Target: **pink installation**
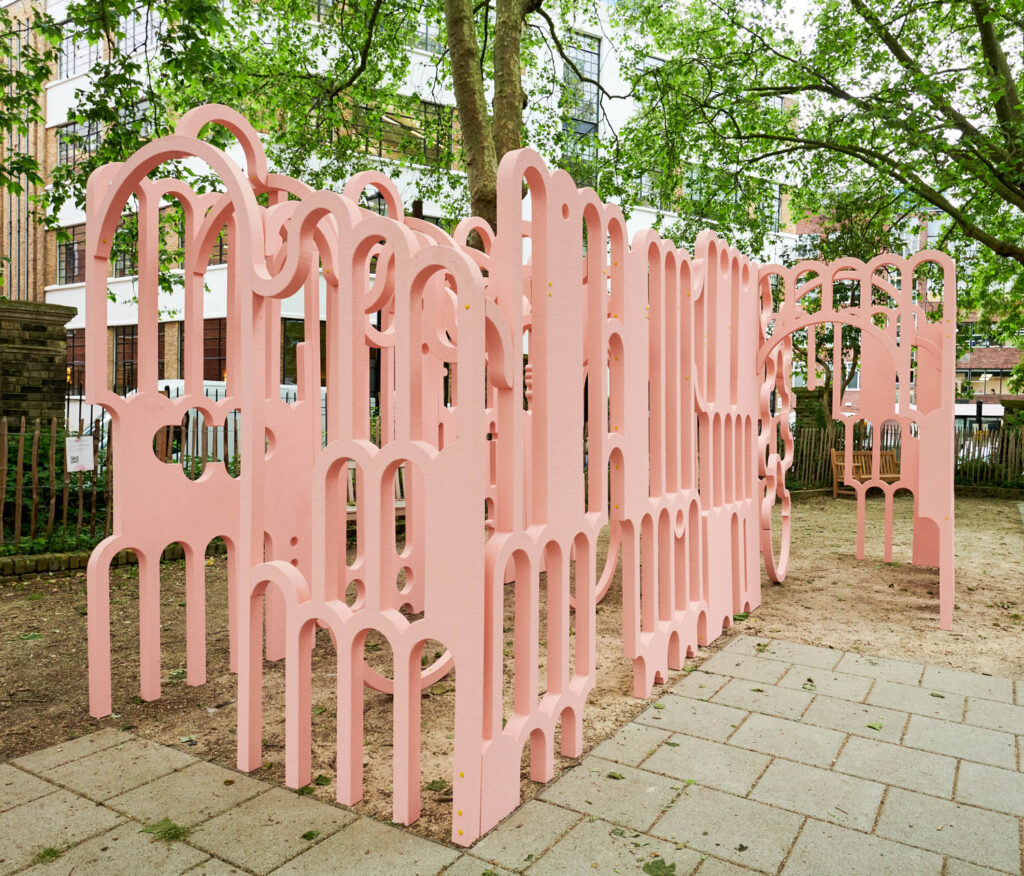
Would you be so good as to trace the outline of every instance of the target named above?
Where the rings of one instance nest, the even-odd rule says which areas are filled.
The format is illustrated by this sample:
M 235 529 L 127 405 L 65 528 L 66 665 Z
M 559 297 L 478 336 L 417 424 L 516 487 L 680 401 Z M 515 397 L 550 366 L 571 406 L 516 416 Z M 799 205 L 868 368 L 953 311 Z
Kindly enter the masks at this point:
M 759 552 L 773 580 L 782 580 L 788 560 L 791 334 L 815 322 L 850 323 L 863 331 L 863 391 L 854 416 L 834 402 L 837 417 L 898 422 L 903 430 L 901 480 L 858 482 L 858 555 L 864 555 L 864 491 L 877 486 L 886 492 L 886 557 L 891 553 L 893 491 L 914 492 L 914 562 L 939 566 L 942 628 L 951 624 L 954 322 L 928 323 L 908 279 L 899 288 L 876 271 L 885 264 L 907 279 L 924 260 L 945 271 L 944 314 L 955 314 L 953 263 L 940 252 L 862 262 L 760 267 L 706 231 L 692 255 L 647 230 L 628 240 L 623 214 L 527 149 L 505 157 L 499 172 L 499 229 L 468 218 L 452 234 L 405 215 L 395 185 L 375 171 L 356 175 L 339 195 L 269 172 L 257 133 L 235 111 L 212 105 L 186 113 L 174 134 L 148 144 L 125 163 L 100 167 L 88 181 L 87 392 L 110 412 L 118 462 L 114 472 L 114 534 L 96 548 L 89 565 L 90 712 L 110 714 L 109 565 L 117 552 L 131 548 L 139 555 L 141 697 L 160 697 L 160 554 L 174 541 L 186 550 L 187 684 L 206 681 L 204 547 L 218 535 L 228 543 L 231 665 L 238 674 L 238 766 L 247 772 L 261 765 L 263 659 L 286 660 L 286 783 L 297 788 L 311 781 L 311 657 L 317 627 L 328 629 L 337 659 L 337 800 L 350 806 L 362 798 L 363 685 L 392 694 L 394 706 L 394 821 L 410 824 L 420 812 L 420 691 L 456 669 L 452 840 L 467 846 L 519 805 L 521 755 L 529 743 L 531 779 L 551 779 L 556 729 L 564 756 L 581 755 L 583 708 L 596 679 L 595 611 L 621 561 L 623 642 L 639 698 L 761 600 Z M 130 197 L 138 208 L 139 392 L 123 399 L 107 390 L 106 308 L 111 240 Z M 172 198 L 185 207 L 185 394 L 170 400 L 157 390 L 159 210 Z M 153 435 L 192 407 L 214 425 L 241 410 L 241 475 L 211 465 L 196 482 L 154 456 Z M 216 404 L 203 395 L 202 357 L 204 276 L 211 249 L 223 228 L 228 235 L 228 396 Z M 303 295 L 306 339 L 298 348 L 298 402 L 279 399 L 281 301 Z M 202 161 L 223 181 L 223 193 L 197 194 L 181 181 L 147 177 L 163 161 Z M 370 629 L 387 637 L 395 660 L 393 681 L 366 666 L 363 647 Z M 229 128 L 244 151 L 245 169 L 197 136 L 209 122 Z M 832 308 L 831 283 L 852 280 L 890 296 L 883 306 L 867 291 L 855 308 Z M 371 441 L 369 348 L 381 350 L 381 438 Z M 321 429 L 320 299 L 326 294 L 326 437 Z M 395 539 L 394 479 L 405 478 L 405 540 Z M 346 556 L 349 477 L 355 471 L 355 558 Z M 376 188 L 388 205 L 387 218 L 357 206 L 364 188 Z M 443 643 L 447 653 L 424 670 L 420 659 L 428 639 Z M 514 609 L 513 653 L 503 652 L 505 602 Z M 772 508 L 781 499 L 780 559 L 773 555 Z M 597 538 L 609 527 L 607 562 L 598 568 Z M 480 234 L 484 252 L 466 245 L 471 230 Z M 783 290 L 779 310 L 772 301 L 772 276 Z M 523 182 L 529 186 L 529 218 L 524 217 Z

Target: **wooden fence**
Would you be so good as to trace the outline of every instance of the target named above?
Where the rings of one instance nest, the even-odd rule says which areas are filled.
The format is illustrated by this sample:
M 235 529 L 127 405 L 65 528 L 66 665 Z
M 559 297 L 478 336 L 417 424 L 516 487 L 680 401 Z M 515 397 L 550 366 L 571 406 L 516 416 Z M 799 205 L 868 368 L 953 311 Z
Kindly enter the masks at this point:
M 90 423 L 81 420 L 69 431 L 59 419 L 27 421 L 23 417 L 18 420 L 0 417 L 0 484 L 4 485 L 0 531 L 0 554 L 46 552 L 88 547 L 112 532 L 112 506 L 109 500 L 112 482 L 112 449 L 108 428 L 98 419 Z M 69 473 L 66 465 L 65 438 L 92 437 L 94 471 Z
M 1019 430 L 1008 429 L 995 431 L 958 431 L 955 436 L 955 482 L 959 484 L 1024 489 L 1024 438 Z M 795 487 L 831 487 L 831 469 L 830 450 L 844 448 L 844 434 L 842 429 L 830 428 L 803 427 L 794 434 L 794 462 L 786 481 Z M 880 430 L 881 450 L 894 450 L 899 457 L 901 437 L 899 429 L 888 426 Z M 853 434 L 854 450 L 872 450 L 874 434 L 859 423 Z

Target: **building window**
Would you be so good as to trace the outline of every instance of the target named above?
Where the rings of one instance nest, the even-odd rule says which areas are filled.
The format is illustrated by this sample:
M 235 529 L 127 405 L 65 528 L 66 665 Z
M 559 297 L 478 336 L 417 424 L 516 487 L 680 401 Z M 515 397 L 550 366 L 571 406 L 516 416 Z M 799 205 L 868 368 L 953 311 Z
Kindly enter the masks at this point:
M 84 396 L 85 360 L 85 329 L 75 329 L 66 331 L 66 368 L 67 372 L 68 394 L 74 396 Z
M 101 136 L 99 124 L 93 122 L 85 123 L 74 122 L 60 128 L 57 133 L 58 155 L 58 161 L 59 165 L 77 166 L 93 154 L 100 145 Z
M 204 319 L 204 380 L 211 381 L 226 381 L 227 341 L 227 319 Z
M 63 37 L 58 58 L 57 79 L 63 79 L 85 73 L 92 69 L 99 61 L 101 56 L 101 48 L 99 43 L 91 44 L 85 39 L 74 39 L 74 30 L 69 31 L 68 23 L 64 22 L 65 33 Z
M 424 101 L 421 105 L 423 135 L 422 139 L 423 149 L 423 159 L 427 165 L 439 165 L 445 157 L 451 155 L 454 113 L 452 107 Z
M 137 274 L 137 241 L 134 234 L 123 233 L 124 225 L 122 220 L 116 231 L 111 253 L 111 272 L 113 277 L 127 277 Z
M 119 395 L 125 395 L 137 388 L 138 331 L 136 325 L 113 327 L 114 351 L 114 384 L 113 391 Z
M 165 378 L 165 323 L 158 323 L 158 341 L 157 364 L 157 377 L 160 381 Z
M 419 22 L 413 41 L 413 47 L 430 54 L 437 55 L 442 53 L 443 47 L 438 23 L 424 19 Z
M 296 351 L 298 344 L 304 342 L 305 324 L 303 319 L 286 318 L 282 320 L 281 344 L 281 383 L 285 385 L 296 385 L 298 376 Z M 321 320 L 320 329 L 320 361 L 321 385 L 326 385 L 327 364 L 326 351 L 326 323 Z
M 64 240 L 59 240 L 57 246 L 57 283 L 62 285 L 85 282 L 85 231 L 86 225 L 82 224 L 69 227 L 63 230 L 70 239 Z
M 563 124 L 563 130 L 569 137 L 564 163 L 578 184 L 595 185 L 594 167 L 597 157 L 597 139 L 600 121 L 600 98 L 597 83 L 600 73 L 600 39 L 577 33 L 573 35 L 573 42 L 566 47 L 567 56 L 575 65 L 576 71 L 567 62 L 563 69 L 563 80 L 568 100 L 568 119 Z
M 132 12 L 122 19 L 121 25 L 124 35 L 119 41 L 119 48 L 125 54 L 130 55 L 138 51 L 142 51 L 148 54 L 156 48 L 161 29 L 159 17 L 150 12 L 138 13 Z
M 444 157 L 451 154 L 454 116 L 453 107 L 423 101 L 413 114 L 404 114 L 392 110 L 381 113 L 378 122 L 375 116 L 377 111 L 368 107 L 357 107 L 352 117 L 352 128 L 354 135 L 364 138 L 366 151 L 380 158 L 391 159 L 406 158 L 432 165 L 440 163 Z
M 226 265 L 228 262 L 228 250 L 227 233 L 225 229 L 222 229 L 212 247 L 208 263 L 210 265 Z

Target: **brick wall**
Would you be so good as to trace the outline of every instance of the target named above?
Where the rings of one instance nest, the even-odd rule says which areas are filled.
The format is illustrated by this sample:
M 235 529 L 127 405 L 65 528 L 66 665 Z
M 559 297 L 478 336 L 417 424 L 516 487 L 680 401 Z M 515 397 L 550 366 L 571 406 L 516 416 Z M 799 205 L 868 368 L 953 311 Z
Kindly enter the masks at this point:
M 28 419 L 56 417 L 63 419 L 67 384 L 66 369 L 66 342 L 65 325 L 76 313 L 75 308 L 0 298 L 0 416 L 17 419 L 24 415 Z

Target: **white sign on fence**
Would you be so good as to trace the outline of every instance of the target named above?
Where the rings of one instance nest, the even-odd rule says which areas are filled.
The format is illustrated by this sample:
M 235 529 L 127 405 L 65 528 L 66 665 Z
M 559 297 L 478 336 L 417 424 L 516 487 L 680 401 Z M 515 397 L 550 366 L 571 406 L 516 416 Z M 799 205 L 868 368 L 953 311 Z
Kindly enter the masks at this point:
M 90 471 L 94 469 L 93 446 L 93 440 L 92 437 L 66 438 L 66 459 L 68 472 Z

